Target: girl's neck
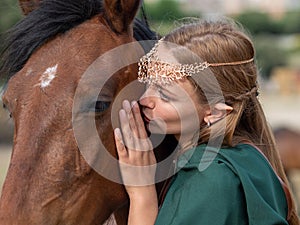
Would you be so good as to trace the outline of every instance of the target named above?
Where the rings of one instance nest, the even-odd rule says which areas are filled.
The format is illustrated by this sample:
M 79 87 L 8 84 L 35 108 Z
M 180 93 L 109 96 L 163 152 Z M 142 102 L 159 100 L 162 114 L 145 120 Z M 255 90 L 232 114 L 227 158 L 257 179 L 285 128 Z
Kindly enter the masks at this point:
M 196 134 L 184 135 L 174 135 L 178 142 L 180 147 L 180 152 L 182 153 L 192 148 L 197 146 L 199 134 L 199 132 L 194 133 Z

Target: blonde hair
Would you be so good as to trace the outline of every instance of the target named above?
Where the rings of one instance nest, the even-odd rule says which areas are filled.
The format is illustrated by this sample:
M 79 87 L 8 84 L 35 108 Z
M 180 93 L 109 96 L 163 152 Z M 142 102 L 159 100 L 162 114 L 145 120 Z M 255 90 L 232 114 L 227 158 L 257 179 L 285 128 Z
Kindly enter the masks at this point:
M 257 69 L 254 61 L 246 64 L 230 66 L 211 67 L 209 71 L 205 70 L 193 76 L 191 81 L 196 84 L 202 83 L 206 88 L 203 91 L 203 85 L 198 90 L 199 98 L 202 103 L 217 103 L 223 100 L 228 105 L 232 107 L 233 111 L 225 117 L 226 121 L 226 127 L 223 145 L 232 146 L 244 141 L 250 141 L 260 148 L 272 165 L 279 177 L 287 184 L 288 183 L 271 130 L 268 125 L 260 103 L 257 98 Z M 211 63 L 222 63 L 248 60 L 255 57 L 255 52 L 253 44 L 251 40 L 237 24 L 231 21 L 198 21 L 198 22 L 185 25 L 175 30 L 166 36 L 163 40 L 182 46 L 171 50 L 180 63 L 193 63 L 191 57 L 183 54 L 182 47 L 191 51 L 204 61 Z M 294 201 L 290 209 L 291 217 L 288 221 L 290 225 L 300 224 L 297 214 Z M 211 136 L 211 128 L 207 127 L 200 130 L 200 142 L 205 143 Z M 223 96 L 212 93 L 218 88 L 220 88 Z M 222 126 L 222 124 L 216 123 L 211 126 Z M 209 78 L 214 75 L 214 79 Z

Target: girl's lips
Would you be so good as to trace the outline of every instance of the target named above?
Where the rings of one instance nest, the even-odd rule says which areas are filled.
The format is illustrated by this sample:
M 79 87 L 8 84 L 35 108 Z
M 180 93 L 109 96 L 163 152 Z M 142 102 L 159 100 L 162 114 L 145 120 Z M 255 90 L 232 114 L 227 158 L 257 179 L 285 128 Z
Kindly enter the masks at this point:
M 146 123 L 149 123 L 151 121 L 144 113 L 143 118 Z

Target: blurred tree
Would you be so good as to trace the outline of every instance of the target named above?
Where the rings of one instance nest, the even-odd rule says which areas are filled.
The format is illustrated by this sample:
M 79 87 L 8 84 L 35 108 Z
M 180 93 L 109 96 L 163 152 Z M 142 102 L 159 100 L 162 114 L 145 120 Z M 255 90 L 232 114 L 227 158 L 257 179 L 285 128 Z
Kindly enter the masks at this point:
M 256 52 L 259 68 L 262 76 L 266 79 L 270 78 L 272 71 L 274 67 L 283 66 L 287 66 L 290 53 L 282 43 L 281 45 L 281 38 L 289 34 L 295 34 L 300 33 L 300 11 L 291 12 L 287 12 L 282 19 L 278 20 L 272 19 L 268 14 L 257 12 L 253 12 L 249 11 L 240 14 L 234 18 L 238 21 L 254 36 Z M 293 53 L 298 50 L 294 49 Z
M 235 17 L 235 19 L 241 23 L 244 26 L 253 34 L 267 33 L 276 34 L 283 34 L 300 33 L 300 11 L 298 10 L 299 11 L 294 11 L 286 12 L 283 18 L 279 20 L 272 19 L 268 14 L 259 12 L 248 11 L 240 14 Z
M 18 0 L 3 0 L 1 1 L 0 10 L 0 32 L 2 33 L 12 26 L 14 24 L 21 19 L 22 15 L 20 9 L 19 10 Z
M 3 43 L 5 36 L 5 32 L 10 28 L 22 18 L 22 14 L 19 7 L 18 2 L 18 0 L 1 0 L 0 11 L 0 51 L 1 51 L 3 47 Z M 1 90 L 2 83 L 6 80 L 0 80 L 0 92 Z M 1 59 L 0 62 L 1 64 Z
M 150 20 L 157 21 L 174 21 L 174 20 L 182 18 L 186 16 L 182 11 L 180 8 L 179 3 L 174 0 L 162 0 L 152 3 L 145 3 L 145 7 Z
M 19 8 L 18 1 L 19 0 L 1 0 L 0 11 L 0 51 L 2 48 L 2 46 L 4 35 L 5 32 L 22 18 L 22 14 Z
M 274 37 L 268 36 L 261 36 L 255 38 L 255 42 L 256 56 L 260 73 L 264 79 L 269 79 L 271 75 L 271 73 L 274 67 L 282 66 L 286 66 L 287 64 L 287 55 L 286 51 L 276 44 L 278 40 L 277 41 Z
M 287 33 L 300 33 L 300 11 L 294 11 L 286 13 L 282 20 L 278 22 L 280 23 L 282 28 L 282 32 Z
M 249 11 L 247 12 L 245 12 L 235 17 L 236 20 L 238 21 L 249 30 L 252 34 L 265 33 L 274 33 L 274 30 L 276 34 L 277 29 L 278 30 L 276 26 L 277 26 L 270 18 L 267 14 L 259 12 Z

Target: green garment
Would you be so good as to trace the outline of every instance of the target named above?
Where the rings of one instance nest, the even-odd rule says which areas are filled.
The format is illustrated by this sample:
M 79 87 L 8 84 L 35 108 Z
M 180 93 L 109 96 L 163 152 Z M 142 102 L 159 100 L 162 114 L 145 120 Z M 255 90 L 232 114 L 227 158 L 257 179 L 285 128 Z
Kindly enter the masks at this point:
M 187 152 L 178 158 L 177 167 L 182 167 L 174 177 L 158 215 L 155 225 L 265 225 L 288 225 L 286 220 L 287 212 L 287 204 L 284 191 L 279 180 L 270 165 L 261 153 L 251 146 L 246 144 L 240 144 L 233 148 L 221 148 L 207 169 L 200 172 L 198 169 L 199 163 L 205 151 L 206 145 L 201 145 L 194 149 Z

